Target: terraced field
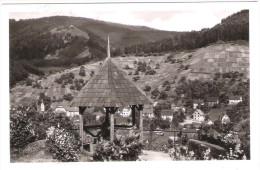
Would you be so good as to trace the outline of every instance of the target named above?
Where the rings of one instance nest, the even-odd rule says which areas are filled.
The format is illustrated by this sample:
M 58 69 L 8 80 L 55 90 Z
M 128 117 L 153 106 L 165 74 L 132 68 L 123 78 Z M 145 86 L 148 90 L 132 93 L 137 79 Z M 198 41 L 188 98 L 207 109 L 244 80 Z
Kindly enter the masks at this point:
M 177 82 L 182 76 L 186 76 L 187 78 L 192 80 L 197 79 L 203 80 L 212 79 L 217 71 L 218 72 L 223 73 L 233 71 L 244 72 L 245 78 L 249 78 L 249 47 L 228 43 L 226 44 L 216 44 L 187 53 L 183 52 L 179 53 L 174 56 L 175 59 L 181 59 L 183 65 L 190 65 L 190 67 L 186 70 L 179 69 L 181 63 L 176 63 L 172 64 L 169 62 L 165 62 L 169 53 L 162 56 L 135 57 L 131 56 L 127 57 L 118 57 L 113 59 L 123 71 L 127 74 L 132 71 L 132 74 L 127 77 L 132 80 L 135 75 L 133 75 L 138 65 L 133 63 L 136 61 L 141 61 L 151 65 L 160 64 L 160 69 L 155 69 L 156 73 L 155 75 L 144 75 L 144 73 L 139 73 L 140 79 L 136 83 L 142 90 L 145 85 L 150 85 L 153 89 L 159 87 L 159 90 L 165 80 Z M 81 78 L 85 81 L 89 79 L 91 71 L 97 72 L 100 66 L 100 62 L 96 62 L 94 63 L 85 65 L 86 76 L 82 78 L 79 74 L 80 67 L 66 70 L 49 76 L 41 82 L 43 89 L 36 89 L 29 86 L 17 86 L 12 89 L 10 96 L 11 100 L 10 101 L 12 105 L 17 105 L 21 103 L 28 103 L 36 100 L 39 96 L 40 92 L 44 92 L 48 96 L 52 98 L 55 96 L 56 99 L 60 98 L 65 94 L 70 93 L 75 96 L 79 91 L 69 89 L 70 85 L 66 85 L 63 89 L 61 85 L 54 82 L 56 78 L 60 77 L 61 74 L 73 72 L 77 80 Z M 132 69 L 123 69 L 128 65 Z M 175 84 L 173 84 L 172 91 L 174 88 Z M 192 54 L 191 58 L 187 57 Z M 147 93 L 148 96 L 151 95 Z

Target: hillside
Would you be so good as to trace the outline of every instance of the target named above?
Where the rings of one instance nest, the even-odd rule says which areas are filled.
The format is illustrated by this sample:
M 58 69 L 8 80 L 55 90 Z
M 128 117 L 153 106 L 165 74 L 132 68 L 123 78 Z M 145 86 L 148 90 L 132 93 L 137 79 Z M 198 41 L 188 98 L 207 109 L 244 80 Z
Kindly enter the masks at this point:
M 200 31 L 182 32 L 176 32 L 162 31 L 140 26 L 132 26 L 112 23 L 85 18 L 59 16 L 17 21 L 11 19 L 9 23 L 10 29 L 10 86 L 13 87 L 18 82 L 26 79 L 29 74 L 35 74 L 41 76 L 45 73 L 38 69 L 40 67 L 59 67 L 66 68 L 88 62 L 102 60 L 106 55 L 106 43 L 107 35 L 110 35 L 111 45 L 111 56 L 119 56 L 134 55 L 141 56 L 145 53 L 148 55 L 165 52 L 179 52 L 185 50 L 192 50 L 203 47 L 218 41 L 227 41 L 244 40 L 248 41 L 249 35 L 249 10 L 243 10 L 223 19 L 220 24 L 218 24 L 212 28 L 207 28 Z
M 105 41 L 107 39 L 107 35 L 109 35 L 111 40 L 111 44 L 117 46 L 127 46 L 131 45 L 136 44 L 136 42 L 140 43 L 144 43 L 148 42 L 157 41 L 167 37 L 171 35 L 176 32 L 163 31 L 150 28 L 142 26 L 136 26 L 126 25 L 108 22 L 102 21 L 86 18 L 75 17 L 59 16 L 52 17 L 48 17 L 37 19 L 24 20 L 18 21 L 10 20 L 10 33 L 12 38 L 20 34 L 28 34 L 30 29 L 35 29 L 39 31 L 48 31 L 52 29 L 56 28 L 60 26 L 70 26 L 72 25 L 87 33 L 90 32 L 96 35 Z
M 174 36 L 166 38 L 156 42 L 146 43 L 140 43 L 136 45 L 132 46 L 125 47 L 124 51 L 126 54 L 131 53 L 136 53 L 143 52 L 147 53 L 150 52 L 154 52 L 159 53 L 157 52 L 173 51 L 192 50 L 198 48 L 200 48 L 215 42 L 220 41 L 229 41 L 244 40 L 249 41 L 249 10 L 244 10 L 237 12 L 226 18 L 222 19 L 221 23 L 216 24 L 213 28 L 205 28 L 199 31 L 194 31 L 176 34 Z
M 19 20 L 21 21 L 9 20 L 10 44 L 10 86 L 13 87 L 18 82 L 26 79 L 29 74 L 43 75 L 44 73 L 37 69 L 37 67 L 65 67 L 67 68 L 72 65 L 77 65 L 91 61 L 102 60 L 106 54 L 106 44 L 107 36 L 110 35 L 111 49 L 111 55 L 114 56 L 122 53 L 119 47 L 128 46 L 139 43 L 145 43 L 157 41 L 170 36 L 174 33 L 173 32 L 163 31 L 153 29 L 141 26 L 132 26 L 112 23 L 85 18 L 60 16 L 54 16 L 37 19 Z
M 131 80 L 138 75 L 134 75 L 134 74 L 138 66 L 138 62 L 146 62 L 147 65 L 157 72 L 153 75 L 145 75 L 145 73 L 139 72 L 140 79 L 136 83 L 142 90 L 147 85 L 151 86 L 152 90 L 156 88 L 162 89 L 163 82 L 167 80 L 171 82 L 176 82 L 171 85 L 171 89 L 168 93 L 173 92 L 177 85 L 179 80 L 184 76 L 188 79 L 192 80 L 196 79 L 203 80 L 212 80 L 216 73 L 227 73 L 233 71 L 243 73 L 245 81 L 249 76 L 249 50 L 248 46 L 234 43 L 222 43 L 218 44 L 215 44 L 189 52 L 167 53 L 161 56 L 136 57 L 132 56 L 126 57 L 118 57 L 114 59 L 118 66 L 128 74 L 133 74 L 128 76 Z M 79 91 L 71 89 L 71 85 L 75 85 L 75 79 L 83 79 L 81 86 L 88 80 L 91 78 L 91 71 L 97 72 L 99 68 L 100 62 L 95 62 L 91 64 L 85 64 L 86 76 L 80 76 L 79 73 L 80 67 L 77 67 L 53 74 L 39 81 L 41 85 L 42 89 L 32 88 L 32 86 L 21 85 L 14 87 L 11 91 L 11 105 L 17 105 L 23 103 L 28 103 L 36 101 L 39 96 L 40 92 L 43 92 L 52 99 L 61 99 L 64 94 L 71 93 L 74 97 Z M 68 82 L 60 84 L 54 81 L 66 73 L 74 73 L 74 78 L 71 84 Z M 159 64 L 159 68 L 156 70 L 156 64 Z M 151 97 L 151 93 L 146 92 L 149 97 Z M 129 68 L 125 69 L 127 65 Z M 189 65 L 188 68 L 185 66 Z M 61 86 L 64 84 L 64 87 Z

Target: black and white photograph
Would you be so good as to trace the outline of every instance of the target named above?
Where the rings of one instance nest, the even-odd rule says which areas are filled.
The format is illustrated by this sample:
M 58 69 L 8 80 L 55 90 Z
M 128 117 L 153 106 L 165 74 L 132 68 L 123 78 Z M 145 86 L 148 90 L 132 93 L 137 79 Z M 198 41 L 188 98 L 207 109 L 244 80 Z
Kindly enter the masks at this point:
M 251 107 L 258 102 L 252 98 L 258 91 L 254 78 L 257 73 L 253 69 L 256 65 L 255 58 L 259 58 L 259 40 L 255 38 L 260 33 L 254 31 L 254 22 L 259 30 L 259 22 L 253 18 L 260 12 L 254 6 L 259 5 L 259 1 L 223 2 L 145 2 L 131 3 L 115 2 L 65 3 L 15 3 L 1 2 L 1 23 L 5 24 L 1 29 L 1 35 L 5 35 L 0 47 L 7 53 L 1 53 L 1 59 L 5 58 L 5 88 L 6 98 L 3 97 L 6 112 L 2 111 L 4 122 L 1 127 L 1 132 L 4 131 L 7 145 L 3 146 L 10 166 L 22 163 L 44 163 L 80 162 L 86 164 L 93 162 L 159 162 L 198 162 L 202 164 L 209 161 L 230 162 L 236 165 L 233 161 L 243 164 L 240 168 L 259 158 L 259 135 L 259 111 Z M 222 169 L 230 169 L 223 164 Z

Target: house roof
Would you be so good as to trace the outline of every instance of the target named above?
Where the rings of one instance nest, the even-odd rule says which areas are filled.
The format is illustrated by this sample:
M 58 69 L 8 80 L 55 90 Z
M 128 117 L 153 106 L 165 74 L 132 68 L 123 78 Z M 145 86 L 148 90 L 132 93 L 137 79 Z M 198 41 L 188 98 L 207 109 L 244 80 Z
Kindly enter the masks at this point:
M 126 74 L 120 69 L 108 54 L 108 56 L 103 63 L 102 67 L 97 72 L 88 82 L 81 90 L 76 97 L 72 100 L 71 105 L 74 106 L 93 107 L 91 106 L 104 107 L 117 107 L 133 105 L 150 104 L 151 102 L 149 98 L 129 79 L 128 79 Z
M 210 121 L 211 119 L 214 123 L 214 121 L 219 120 L 220 116 L 222 116 L 223 112 L 225 115 L 226 111 L 222 109 L 213 109 L 209 112 L 208 113 Z
M 173 111 L 171 110 L 161 110 L 161 116 L 173 116 Z
M 71 107 L 69 106 L 69 102 L 65 101 L 61 101 L 63 102 L 55 102 L 51 103 L 51 107 L 54 109 L 56 109 L 58 107 L 63 107 L 66 111 L 73 112 L 79 112 L 79 111 L 78 107 Z
M 61 102 L 55 102 L 51 103 L 51 107 L 54 109 L 56 109 L 58 107 L 64 107 L 64 108 L 68 106 L 69 104 L 69 102 L 64 100 Z
M 204 114 L 200 109 L 198 109 L 193 113 L 197 112 L 201 115 L 205 115 Z
M 217 102 L 218 100 L 218 98 L 216 97 L 209 97 L 208 99 L 207 97 L 207 102 Z
M 66 111 L 73 112 L 79 112 L 79 108 L 77 107 L 72 107 L 66 106 L 64 107 Z
M 231 96 L 230 95 L 229 100 L 240 100 L 241 96 Z

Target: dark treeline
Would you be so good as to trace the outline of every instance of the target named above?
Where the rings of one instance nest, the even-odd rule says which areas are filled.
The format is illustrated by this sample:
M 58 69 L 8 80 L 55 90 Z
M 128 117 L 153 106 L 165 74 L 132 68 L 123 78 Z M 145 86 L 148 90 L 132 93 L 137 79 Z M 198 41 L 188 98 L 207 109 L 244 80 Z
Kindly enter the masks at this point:
M 87 57 L 83 57 L 85 58 L 75 58 L 67 59 L 69 58 L 61 59 L 57 59 L 41 60 L 42 59 L 36 60 L 38 59 L 32 60 L 32 64 L 39 67 L 46 67 L 50 66 L 65 67 L 70 66 L 74 64 L 78 65 L 82 65 L 82 63 L 85 63 L 91 60 Z
M 85 37 L 74 36 L 69 33 L 52 33 L 49 31 L 55 27 L 43 19 L 38 20 L 26 20 L 17 22 L 12 20 L 10 20 L 10 65 L 10 85 L 11 87 L 21 80 L 25 80 L 30 74 L 43 75 L 45 74 L 36 67 L 42 67 L 57 66 L 68 67 L 74 64 L 81 65 L 91 60 L 100 60 L 105 57 L 106 53 L 106 42 L 99 37 L 92 33 L 88 31 L 89 39 L 83 38 Z M 89 49 L 90 55 L 86 56 L 82 58 L 74 58 L 86 49 Z M 45 59 L 46 55 L 52 56 L 53 59 Z
M 160 41 L 149 43 L 140 44 L 126 47 L 122 50 L 120 50 L 126 54 L 143 52 L 147 53 L 151 52 L 155 53 L 168 51 L 189 50 L 202 47 L 218 41 L 228 41 L 245 40 L 249 40 L 249 10 L 243 10 L 236 13 L 222 20 L 220 24 L 218 24 L 212 28 L 208 29 L 208 28 L 197 31 L 186 32 L 178 34 L 176 34 L 169 38 L 164 39 Z
M 11 87 L 15 85 L 17 81 L 18 82 L 24 80 L 29 76 L 29 73 L 35 74 L 41 76 L 45 75 L 43 74 L 45 73 L 41 71 L 37 68 L 31 64 L 28 61 L 24 60 L 14 61 L 16 60 L 10 62 L 10 85 Z

